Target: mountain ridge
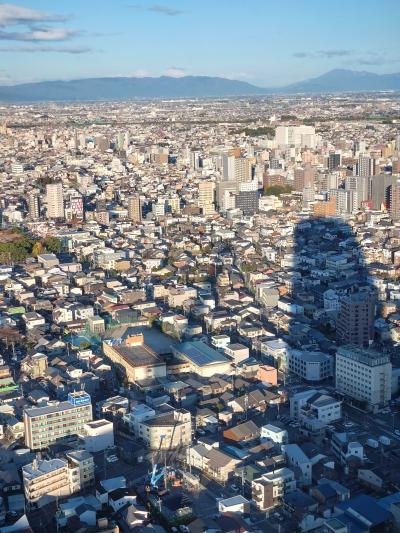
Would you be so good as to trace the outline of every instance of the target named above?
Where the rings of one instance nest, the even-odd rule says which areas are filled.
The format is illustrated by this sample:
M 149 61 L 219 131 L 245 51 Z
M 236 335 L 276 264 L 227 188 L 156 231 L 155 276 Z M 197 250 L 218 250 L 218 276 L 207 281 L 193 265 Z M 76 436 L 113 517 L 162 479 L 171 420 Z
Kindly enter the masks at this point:
M 137 98 L 147 99 L 158 98 L 189 98 L 255 96 L 277 93 L 315 93 L 377 91 L 400 91 L 400 73 L 386 74 L 377 74 L 366 71 L 358 71 L 343 69 L 333 69 L 317 77 L 287 85 L 282 87 L 268 88 L 259 87 L 244 81 L 234 80 L 221 77 L 201 76 L 184 76 L 179 78 L 166 76 L 154 77 L 106 77 L 79 79 L 66 81 L 59 80 L 27 83 L 9 86 L 0 86 L 0 101 L 7 102 L 66 101 L 95 101 L 118 100 Z

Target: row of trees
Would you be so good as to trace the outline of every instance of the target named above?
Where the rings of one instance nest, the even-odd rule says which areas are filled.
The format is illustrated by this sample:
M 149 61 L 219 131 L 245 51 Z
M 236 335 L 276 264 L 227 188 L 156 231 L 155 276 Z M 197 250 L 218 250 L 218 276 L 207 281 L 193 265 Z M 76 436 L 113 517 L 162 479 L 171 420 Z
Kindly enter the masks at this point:
M 24 233 L 17 232 L 14 239 L 10 239 L 8 234 L 7 240 L 2 242 L 1 233 L 0 234 L 0 261 L 6 263 L 22 261 L 26 260 L 29 257 L 36 257 L 40 254 L 45 252 L 52 253 L 59 253 L 61 250 L 61 242 L 56 237 L 48 237 L 41 240 L 35 239 Z

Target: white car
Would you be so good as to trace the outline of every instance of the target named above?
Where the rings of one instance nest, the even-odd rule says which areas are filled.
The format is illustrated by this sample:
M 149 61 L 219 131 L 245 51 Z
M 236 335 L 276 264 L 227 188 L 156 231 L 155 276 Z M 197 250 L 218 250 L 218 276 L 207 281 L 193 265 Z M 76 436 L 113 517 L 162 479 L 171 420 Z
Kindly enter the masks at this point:
M 355 424 L 352 422 L 346 422 L 345 421 L 344 426 L 350 428 L 354 426 Z
M 106 458 L 109 463 L 117 462 L 118 461 L 118 457 L 115 455 L 111 455 Z
M 395 431 L 394 429 L 394 433 L 398 436 L 400 436 L 400 430 L 396 429 Z

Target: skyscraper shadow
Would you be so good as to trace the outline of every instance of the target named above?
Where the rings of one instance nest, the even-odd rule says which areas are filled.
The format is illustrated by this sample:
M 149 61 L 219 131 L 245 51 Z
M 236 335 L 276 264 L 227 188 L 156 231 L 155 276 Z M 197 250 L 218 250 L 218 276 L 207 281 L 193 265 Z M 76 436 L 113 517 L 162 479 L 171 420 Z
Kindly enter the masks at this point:
M 287 258 L 287 295 L 282 299 L 289 321 L 283 329 L 283 338 L 289 346 L 290 354 L 283 363 L 281 370 L 296 376 L 311 383 L 333 382 L 336 352 L 341 346 L 353 347 L 355 351 L 368 348 L 383 351 L 384 347 L 384 337 L 376 333 L 375 322 L 378 315 L 377 294 L 374 278 L 369 272 L 363 251 L 357 239 L 356 233 L 350 224 L 339 218 L 306 218 L 296 224 L 291 250 L 286 250 Z

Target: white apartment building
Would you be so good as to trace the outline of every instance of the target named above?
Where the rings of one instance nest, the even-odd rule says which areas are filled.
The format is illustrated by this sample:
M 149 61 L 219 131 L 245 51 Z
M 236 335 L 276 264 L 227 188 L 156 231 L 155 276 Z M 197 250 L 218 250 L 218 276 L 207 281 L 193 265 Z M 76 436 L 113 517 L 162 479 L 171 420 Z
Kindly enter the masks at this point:
M 296 484 L 294 472 L 290 469 L 285 467 L 262 475 L 261 477 L 253 480 L 252 483 L 252 499 L 260 511 L 264 511 L 269 510 L 281 504 L 284 495 L 293 491 L 296 489 Z
M 289 370 L 303 379 L 312 382 L 318 382 L 330 378 L 333 374 L 333 360 L 332 356 L 321 352 L 309 352 L 293 349 L 289 350 Z
M 388 356 L 373 350 L 351 345 L 339 347 L 336 356 L 336 390 L 347 397 L 366 402 L 369 407 L 374 408 L 380 405 L 384 405 L 391 399 L 391 389 L 392 367 Z
M 114 446 L 114 427 L 112 422 L 104 419 L 101 419 L 88 422 L 83 426 L 82 435 L 81 435 L 84 441 L 85 450 L 89 452 L 97 452 L 105 450 Z

